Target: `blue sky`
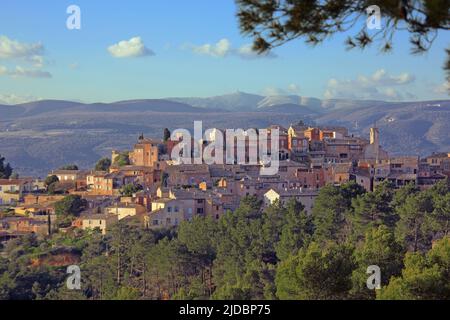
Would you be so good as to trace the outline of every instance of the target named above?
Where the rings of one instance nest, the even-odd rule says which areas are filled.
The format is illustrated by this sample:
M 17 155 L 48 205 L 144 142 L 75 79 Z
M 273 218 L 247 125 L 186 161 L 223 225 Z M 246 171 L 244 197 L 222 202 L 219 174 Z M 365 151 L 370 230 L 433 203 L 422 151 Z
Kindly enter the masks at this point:
M 449 33 L 442 32 L 427 55 L 411 56 L 407 33 L 397 33 L 394 44 L 394 52 L 386 55 L 380 54 L 376 46 L 363 51 L 346 51 L 344 45 L 345 35 L 340 35 L 314 48 L 307 46 L 302 40 L 294 41 L 274 50 L 270 56 L 256 57 L 247 50 L 251 40 L 240 34 L 236 17 L 236 7 L 233 0 L 174 0 L 128 1 L 84 0 L 62 1 L 41 0 L 37 1 L 3 1 L 0 5 L 0 103 L 15 103 L 36 99 L 65 99 L 89 102 L 100 101 L 106 102 L 129 99 L 219 95 L 239 91 L 262 94 L 296 94 L 321 98 L 346 98 L 408 100 L 449 98 L 445 92 L 445 74 L 442 68 L 445 58 L 444 49 L 449 46 Z M 67 7 L 73 3 L 81 8 L 81 30 L 66 29 Z

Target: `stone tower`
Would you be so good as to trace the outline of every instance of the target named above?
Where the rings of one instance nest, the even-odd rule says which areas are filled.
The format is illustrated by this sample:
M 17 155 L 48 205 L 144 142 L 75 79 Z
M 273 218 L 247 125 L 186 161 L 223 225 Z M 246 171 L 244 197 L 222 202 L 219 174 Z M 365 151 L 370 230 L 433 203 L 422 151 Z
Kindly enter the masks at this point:
M 120 152 L 116 150 L 112 150 L 112 154 L 111 159 L 112 163 L 115 163 L 120 154 Z
M 370 129 L 370 144 L 374 144 L 373 145 L 379 146 L 380 142 L 379 141 L 379 129 L 375 127 L 374 127 Z

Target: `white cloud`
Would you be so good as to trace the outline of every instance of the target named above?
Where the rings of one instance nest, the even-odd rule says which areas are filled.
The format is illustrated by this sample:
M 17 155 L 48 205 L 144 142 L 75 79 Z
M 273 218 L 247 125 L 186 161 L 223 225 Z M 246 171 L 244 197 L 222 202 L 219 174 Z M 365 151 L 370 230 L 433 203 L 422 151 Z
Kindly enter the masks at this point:
M 447 81 L 437 86 L 433 89 L 433 92 L 437 94 L 448 95 L 450 94 L 450 82 Z
M 10 71 L 9 74 L 14 77 L 21 77 L 40 78 L 50 78 L 53 76 L 48 72 L 40 70 L 26 69 L 19 66 L 18 65 L 14 71 Z
M 391 75 L 383 69 L 379 69 L 369 76 L 359 75 L 357 79 L 345 80 L 340 80 L 332 78 L 328 82 L 324 95 L 326 99 L 340 98 L 347 99 L 358 99 L 391 100 L 402 100 L 416 98 L 413 94 L 394 88 L 407 85 L 415 81 L 415 76 L 408 73 L 402 73 L 396 76 Z
M 0 38 L 0 59 L 13 59 L 17 58 L 32 59 L 41 59 L 44 49 L 43 45 L 40 43 L 29 44 L 16 41 L 9 38 L 7 36 L 1 35 Z
M 137 57 L 150 56 L 155 54 L 151 49 L 147 48 L 140 37 L 134 37 L 129 40 L 123 40 L 116 44 L 112 45 L 108 48 L 109 53 L 114 57 L 119 58 Z
M 229 40 L 227 39 L 222 39 L 215 44 L 206 44 L 199 46 L 193 46 L 192 48 L 193 52 L 204 55 L 207 55 L 215 57 L 224 57 L 231 53 L 231 44 Z
M 44 58 L 43 56 L 35 55 L 31 57 L 27 60 L 30 62 L 36 67 L 38 68 L 42 68 L 44 65 Z
M 299 94 L 300 92 L 300 88 L 297 84 L 291 83 L 293 84 L 289 84 L 287 90 L 292 94 Z
M 274 86 L 264 88 L 262 92 L 263 95 L 268 96 L 282 96 L 293 95 L 297 95 L 300 93 L 300 89 L 299 85 L 293 83 L 288 85 L 286 89 L 277 87 L 272 87 Z
M 0 35 L 0 60 L 13 60 L 11 61 L 19 60 L 25 63 L 30 64 L 35 68 L 33 69 L 28 69 L 18 66 L 17 66 L 15 70 L 8 70 L 5 66 L 0 66 L 0 75 L 7 75 L 13 77 L 51 78 L 51 75 L 49 72 L 39 70 L 45 65 L 45 59 L 43 55 L 44 51 L 44 46 L 40 43 L 23 43 L 16 40 L 13 40 L 4 35 Z
M 214 44 L 209 44 L 209 43 L 197 46 L 193 45 L 188 46 L 194 53 L 202 55 L 206 55 L 221 58 L 229 56 L 237 56 L 244 59 L 255 59 L 267 57 L 272 58 L 276 57 L 275 53 L 270 52 L 259 54 L 254 51 L 251 44 L 246 44 L 238 48 L 233 48 L 233 47 L 229 39 L 224 38 L 220 40 Z
M 15 66 L 17 67 L 13 70 L 9 70 L 5 67 L 4 66 L 0 66 L 0 76 L 5 75 L 3 76 L 19 77 L 40 78 L 50 78 L 53 76 L 48 72 L 37 69 L 26 69 L 20 66 Z
M 0 104 L 9 105 L 19 104 L 33 101 L 42 100 L 42 98 L 38 98 L 31 95 L 25 95 L 5 94 L 1 94 L 0 92 Z
M 371 77 L 367 78 L 361 75 L 359 78 L 361 81 L 367 83 L 369 86 L 374 84 L 383 86 L 392 85 L 398 85 L 409 84 L 415 80 L 415 76 L 408 73 L 402 73 L 397 76 L 392 76 L 387 73 L 384 69 L 378 69 Z

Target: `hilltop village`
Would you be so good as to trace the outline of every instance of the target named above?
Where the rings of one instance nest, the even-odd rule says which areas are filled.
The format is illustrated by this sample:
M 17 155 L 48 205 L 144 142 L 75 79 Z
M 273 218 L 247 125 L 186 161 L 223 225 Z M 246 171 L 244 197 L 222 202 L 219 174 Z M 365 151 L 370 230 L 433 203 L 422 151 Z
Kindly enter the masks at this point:
M 105 235 L 118 220 L 139 225 L 147 229 L 171 228 L 196 216 L 208 216 L 218 220 L 225 212 L 236 210 L 244 197 L 253 196 L 262 202 L 265 208 L 277 201 L 284 203 L 293 198 L 302 203 L 308 213 L 312 210 L 316 198 L 320 189 L 328 184 L 340 185 L 353 180 L 369 192 L 384 181 L 390 181 L 397 189 L 411 183 L 423 191 L 450 176 L 450 153 L 434 154 L 424 158 L 417 156 L 391 156 L 380 146 L 380 133 L 377 127 L 371 128 L 369 139 L 353 136 L 345 127 L 311 127 L 301 124 L 286 128 L 274 125 L 269 130 L 279 129 L 279 169 L 277 174 L 268 176 L 259 175 L 261 164 L 175 164 L 170 155 L 177 142 L 169 139 L 171 133 L 166 130 L 162 140 L 149 139 L 141 135 L 131 151 L 112 151 L 111 158 L 102 158 L 92 170 L 81 170 L 74 164 L 50 172 L 45 180 L 23 177 L 0 179 L 0 240 L 4 242 L 31 233 L 45 237 L 57 232 L 67 232 L 72 229 L 96 229 Z

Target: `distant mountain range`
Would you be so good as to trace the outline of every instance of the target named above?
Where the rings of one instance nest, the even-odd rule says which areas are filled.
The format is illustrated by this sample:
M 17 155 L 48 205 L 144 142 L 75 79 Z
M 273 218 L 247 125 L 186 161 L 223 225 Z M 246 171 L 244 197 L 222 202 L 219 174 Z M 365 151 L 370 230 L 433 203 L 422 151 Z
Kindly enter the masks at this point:
M 205 98 L 175 98 L 121 101 L 112 103 L 98 103 L 88 104 L 77 102 L 50 100 L 45 100 L 16 105 L 0 105 L 0 154 L 6 157 L 22 174 L 45 175 L 47 171 L 68 163 L 75 163 L 82 167 L 92 166 L 98 158 L 109 155 L 112 149 L 130 149 L 139 134 L 143 133 L 148 136 L 160 137 L 165 127 L 170 129 L 181 128 L 192 129 L 194 120 L 203 120 L 205 130 L 212 127 L 223 128 L 238 128 L 263 127 L 275 123 L 287 126 L 301 120 L 311 124 L 333 124 L 347 126 L 353 134 L 367 136 L 371 126 L 375 124 L 380 128 L 382 143 L 387 150 L 395 154 L 426 154 L 436 151 L 450 151 L 450 100 L 411 102 L 395 102 L 356 100 L 324 100 L 293 95 L 285 96 L 264 96 L 239 92 L 230 94 Z
M 264 111 L 286 105 L 297 106 L 301 109 L 306 108 L 310 109 L 312 112 L 320 114 L 335 110 L 362 108 L 379 105 L 387 103 L 382 101 L 356 100 L 344 100 L 340 99 L 322 100 L 315 98 L 292 95 L 264 96 L 246 93 L 239 91 L 235 93 L 212 97 L 202 98 L 167 98 L 167 100 L 188 104 L 192 106 L 207 109 L 213 109 L 235 111 Z M 294 112 L 297 110 L 290 110 Z

